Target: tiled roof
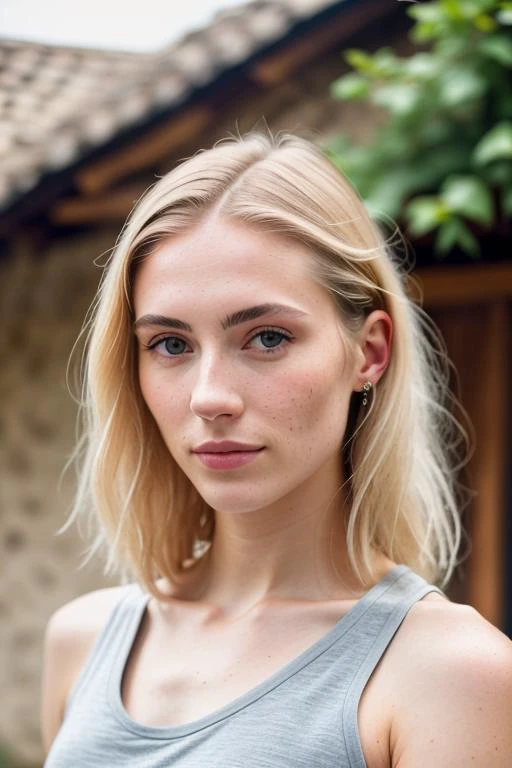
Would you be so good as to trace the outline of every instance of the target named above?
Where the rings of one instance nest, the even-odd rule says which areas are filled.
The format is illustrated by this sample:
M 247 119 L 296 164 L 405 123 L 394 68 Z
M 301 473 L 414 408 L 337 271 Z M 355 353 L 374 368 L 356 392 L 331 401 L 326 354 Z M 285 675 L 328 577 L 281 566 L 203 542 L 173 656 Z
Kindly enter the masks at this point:
M 34 43 L 0 40 L 0 212 L 34 187 L 45 173 L 65 168 L 126 129 L 164 110 L 178 105 L 196 89 L 209 83 L 225 71 L 242 63 L 261 48 L 278 41 L 301 19 L 310 17 L 337 3 L 332 0 L 254 0 L 219 12 L 208 26 L 195 30 L 163 50 L 147 54 L 58 47 Z

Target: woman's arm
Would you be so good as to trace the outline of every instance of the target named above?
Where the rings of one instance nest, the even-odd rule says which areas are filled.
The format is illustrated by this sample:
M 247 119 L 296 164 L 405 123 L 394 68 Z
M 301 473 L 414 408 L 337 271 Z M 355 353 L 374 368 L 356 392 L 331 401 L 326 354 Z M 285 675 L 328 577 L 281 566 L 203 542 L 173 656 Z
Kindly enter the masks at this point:
M 47 624 L 44 638 L 41 701 L 41 730 L 44 748 L 47 754 L 61 726 L 67 698 L 72 687 L 79 675 L 95 640 L 126 586 L 98 590 L 79 597 L 63 606 L 54 613 Z
M 433 611 L 418 615 L 414 630 L 409 626 L 409 644 L 415 634 L 416 640 L 410 658 L 403 657 L 403 673 L 400 677 L 399 695 L 393 695 L 393 713 L 390 736 L 391 768 L 424 768 L 428 765 L 437 768 L 510 768 L 512 764 L 512 642 L 470 607 L 451 604 L 440 608 L 438 604 Z
M 67 668 L 71 663 L 73 647 L 72 637 L 64 629 L 63 612 L 67 606 L 65 606 L 52 616 L 47 626 L 44 638 L 42 683 L 41 690 L 41 730 L 44 749 L 47 754 L 61 724 L 67 687 L 66 679 L 70 676 Z

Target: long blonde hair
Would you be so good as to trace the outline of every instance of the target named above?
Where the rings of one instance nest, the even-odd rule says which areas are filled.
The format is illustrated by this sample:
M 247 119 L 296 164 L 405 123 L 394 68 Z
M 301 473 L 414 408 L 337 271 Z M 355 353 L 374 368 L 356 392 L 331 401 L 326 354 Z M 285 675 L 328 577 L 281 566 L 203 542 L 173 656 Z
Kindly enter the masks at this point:
M 161 575 L 171 580 L 183 579 L 200 542 L 211 542 L 215 521 L 213 512 L 171 456 L 141 394 L 137 374 L 137 351 L 133 330 L 132 289 L 137 266 L 162 240 L 191 227 L 214 206 L 225 217 L 277 232 L 308 245 L 316 256 L 316 278 L 333 296 L 349 347 L 368 313 L 381 308 L 391 315 L 394 331 L 390 362 L 361 421 L 359 392 L 352 395 L 342 457 L 350 508 L 346 529 L 348 551 L 354 571 L 366 582 L 374 580 L 373 555 L 376 549 L 397 563 L 404 563 L 432 583 L 446 585 L 456 565 L 461 536 L 461 494 L 456 472 L 462 466 L 460 444 L 467 445 L 467 433 L 448 407 L 457 402 L 449 387 L 450 362 L 441 336 L 427 314 L 410 297 L 408 273 L 347 180 L 313 143 L 296 136 L 253 133 L 225 140 L 183 162 L 149 189 L 133 210 L 106 265 L 100 285 L 80 336 L 86 337 L 80 405 L 81 436 L 68 463 L 78 466 L 78 488 L 65 530 L 73 520 L 87 518 L 95 533 L 85 562 L 101 549 L 106 553 L 105 573 L 132 574 L 153 596 L 163 597 L 154 580 Z

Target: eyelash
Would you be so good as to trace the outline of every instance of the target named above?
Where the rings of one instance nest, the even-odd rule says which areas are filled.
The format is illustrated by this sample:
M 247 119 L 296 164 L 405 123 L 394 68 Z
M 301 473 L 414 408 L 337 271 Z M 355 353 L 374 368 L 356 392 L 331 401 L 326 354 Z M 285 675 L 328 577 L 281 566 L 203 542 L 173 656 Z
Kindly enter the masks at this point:
M 261 349 L 259 351 L 270 355 L 280 351 L 283 347 L 292 342 L 293 337 L 277 328 L 267 327 L 262 329 L 251 338 L 248 343 L 260 336 L 266 333 L 273 333 L 283 337 L 285 344 L 271 348 Z M 148 344 L 143 344 L 144 349 L 154 354 L 158 354 L 157 349 L 158 346 L 169 339 L 177 339 L 186 344 L 187 342 L 179 337 L 172 335 L 168 335 L 157 339 Z M 175 355 L 162 355 L 168 360 L 181 357 L 183 353 Z

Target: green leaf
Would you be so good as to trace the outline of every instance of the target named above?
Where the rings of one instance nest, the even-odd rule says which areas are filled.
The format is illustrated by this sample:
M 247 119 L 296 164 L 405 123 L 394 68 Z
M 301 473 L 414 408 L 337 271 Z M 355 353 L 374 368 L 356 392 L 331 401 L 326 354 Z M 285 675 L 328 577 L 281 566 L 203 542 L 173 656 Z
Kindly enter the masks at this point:
M 447 69 L 440 79 L 440 97 L 441 101 L 445 106 L 452 107 L 456 107 L 469 101 L 473 101 L 484 95 L 488 86 L 486 79 L 479 73 L 471 69 L 459 67 Z
M 430 196 L 422 196 L 414 199 L 406 206 L 405 211 L 408 223 L 408 228 L 412 235 L 417 236 L 421 236 L 438 227 L 446 219 L 449 214 L 444 204 L 438 197 Z
M 360 99 L 364 98 L 368 95 L 370 90 L 368 80 L 363 76 L 356 73 L 348 73 L 331 84 L 331 95 L 335 98 L 342 100 Z
M 375 73 L 375 69 L 372 58 L 369 54 L 359 49 L 349 49 L 344 52 L 344 56 L 346 60 L 354 69 L 363 74 L 372 75 Z
M 371 100 L 376 104 L 384 107 L 394 114 L 401 115 L 409 114 L 415 110 L 420 102 L 421 96 L 421 92 L 417 85 L 413 84 L 399 83 L 382 86 L 371 94 Z
M 382 47 L 375 52 L 373 56 L 373 62 L 375 69 L 375 75 L 386 78 L 395 76 L 401 73 L 403 68 L 403 61 L 395 55 L 391 48 L 387 47 Z
M 474 19 L 480 15 L 492 13 L 496 7 L 496 0 L 440 0 L 441 4 L 449 18 L 455 21 Z
M 475 18 L 482 14 L 492 13 L 496 7 L 496 0 L 456 0 L 461 10 L 461 13 L 464 18 L 470 20 Z
M 436 252 L 439 253 L 445 254 L 452 250 L 457 242 L 459 226 L 459 219 L 451 218 L 441 224 L 437 233 L 434 247 Z
M 492 17 L 487 14 L 480 14 L 474 18 L 473 23 L 476 29 L 482 32 L 487 33 L 494 31 L 497 27 L 497 23 Z
M 493 200 L 487 185 L 479 178 L 475 176 L 450 176 L 441 187 L 441 199 L 446 205 L 450 212 L 462 215 L 466 218 L 488 226 L 492 224 L 494 217 Z
M 477 144 L 472 154 L 472 159 L 476 165 L 480 166 L 497 160 L 512 159 L 512 123 L 508 122 L 502 122 L 497 125 L 488 132 Z
M 393 164 L 393 166 L 381 169 L 377 174 L 373 174 L 372 182 L 365 197 L 366 204 L 372 211 L 383 212 L 393 217 L 399 216 L 403 201 L 413 190 L 417 189 L 417 178 L 413 168 L 408 165 L 402 166 Z
M 411 56 L 409 59 L 405 59 L 403 63 L 403 70 L 405 75 L 411 77 L 421 80 L 428 80 L 434 78 L 438 74 L 441 63 L 438 58 L 428 53 L 418 53 Z
M 434 247 L 435 252 L 439 254 L 446 254 L 455 247 L 458 246 L 472 257 L 478 256 L 480 252 L 480 247 L 478 242 L 461 219 L 454 217 L 442 223 L 436 236 Z
M 449 18 L 453 21 L 458 21 L 464 19 L 464 15 L 462 12 L 461 3 L 457 0 L 441 0 L 442 6 L 448 18 Z
M 463 251 L 467 253 L 470 257 L 475 258 L 480 254 L 480 246 L 478 241 L 466 226 L 462 222 L 461 224 L 458 237 L 458 243 Z
M 408 15 L 415 19 L 417 22 L 436 23 L 443 22 L 445 19 L 445 14 L 439 3 L 431 2 L 430 3 L 416 4 L 408 9 Z
M 506 34 L 495 34 L 481 39 L 478 44 L 478 50 L 486 56 L 508 67 L 512 67 L 512 38 Z
M 496 18 L 499 23 L 503 25 L 512 25 L 512 9 L 501 9 L 496 14 Z
M 430 41 L 436 37 L 438 29 L 438 25 L 431 23 L 419 23 L 410 31 L 410 37 L 413 42 L 420 44 Z M 407 12 L 410 16 L 411 12 L 416 6 L 408 8 Z

